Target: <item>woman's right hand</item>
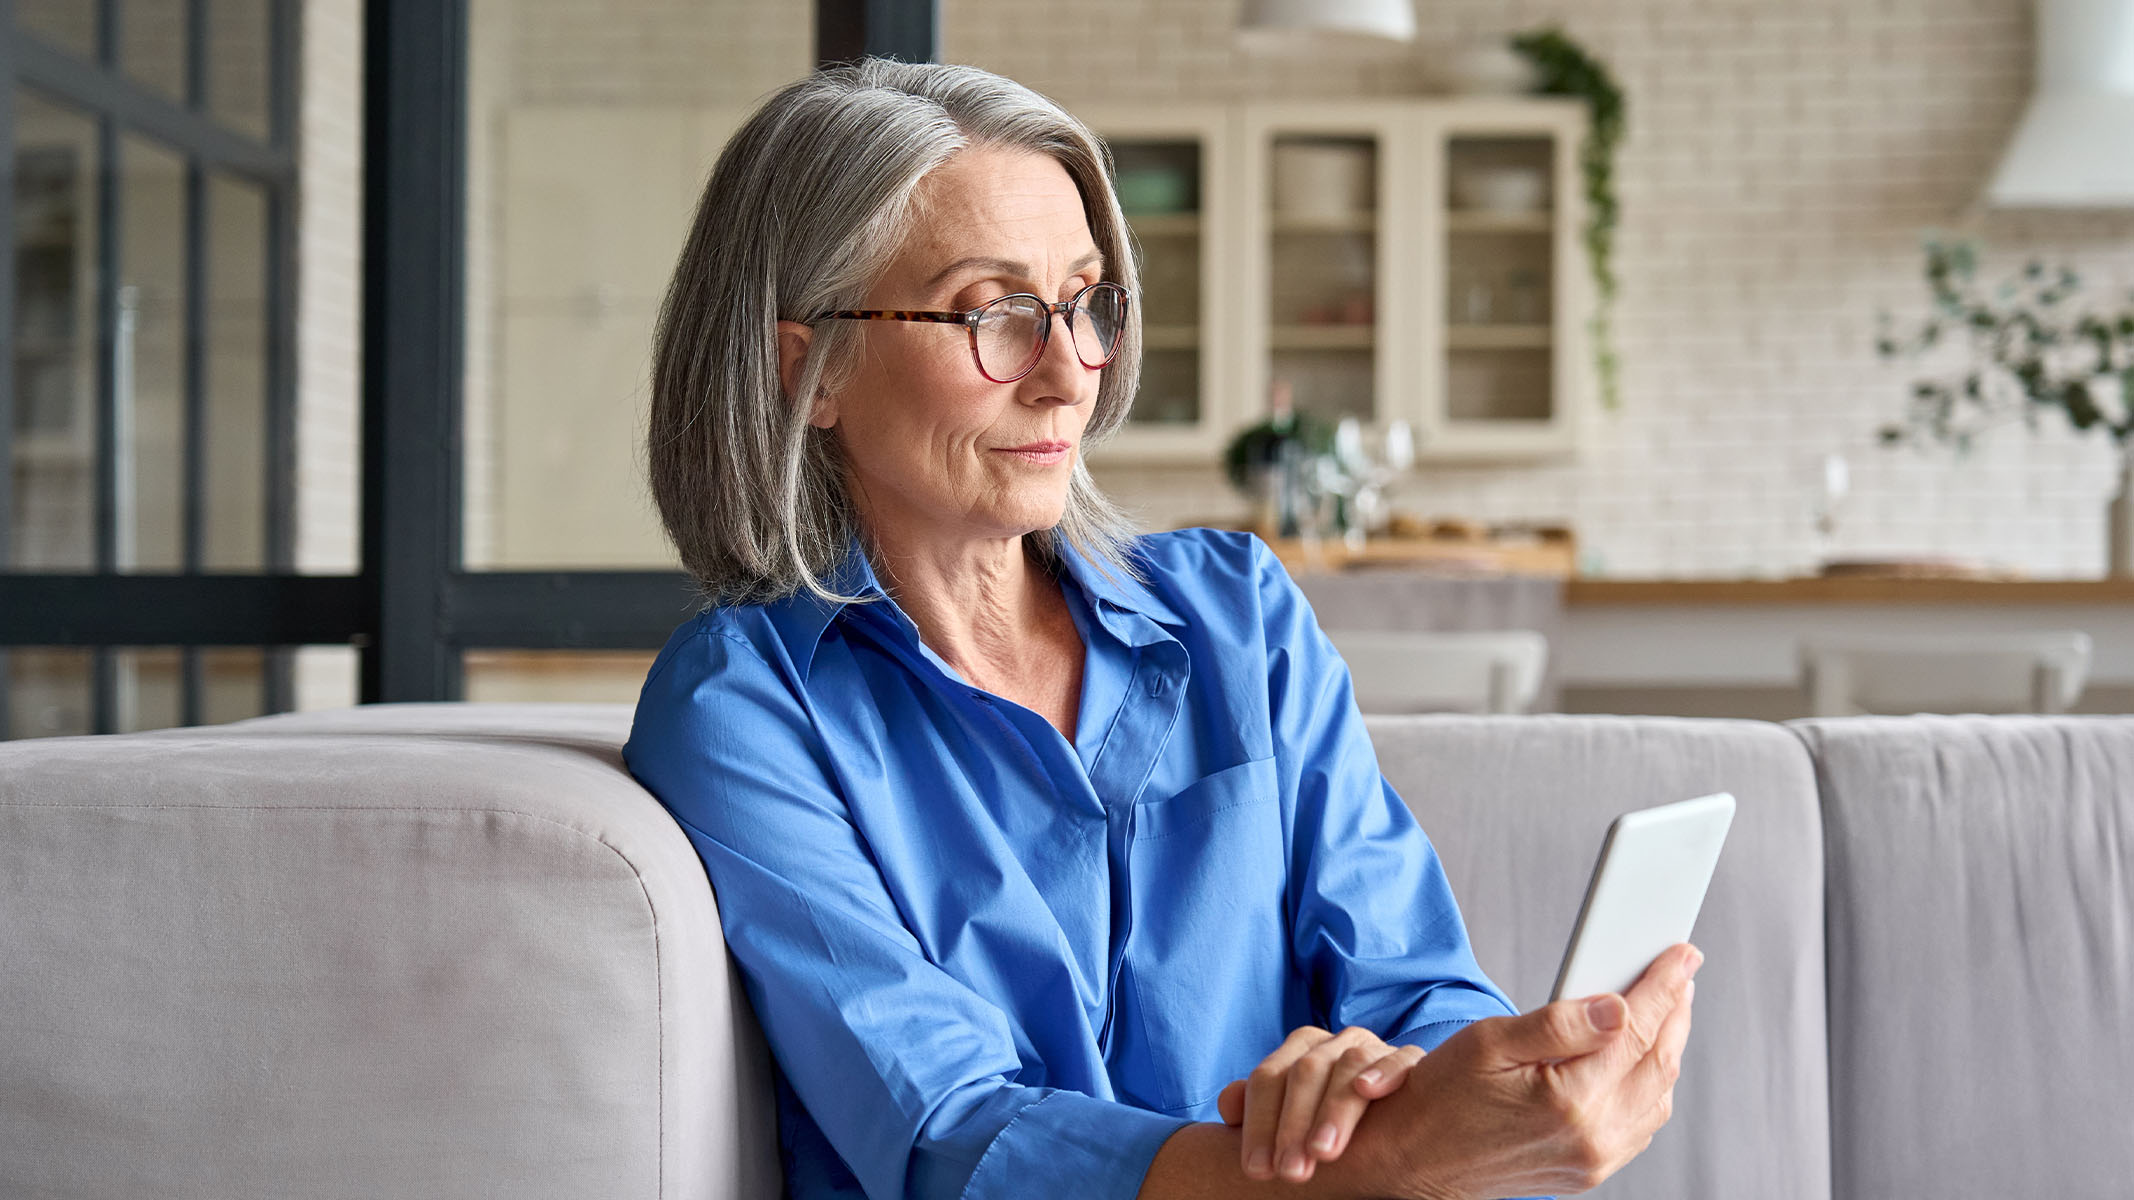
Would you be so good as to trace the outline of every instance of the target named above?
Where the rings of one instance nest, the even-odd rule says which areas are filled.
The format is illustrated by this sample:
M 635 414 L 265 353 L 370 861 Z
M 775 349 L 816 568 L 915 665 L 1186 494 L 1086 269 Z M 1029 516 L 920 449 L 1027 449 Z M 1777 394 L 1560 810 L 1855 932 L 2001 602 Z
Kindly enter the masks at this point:
M 1558 1002 L 1524 1015 L 1479 1021 L 1456 1034 L 1412 1067 L 1402 1090 L 1373 1104 L 1356 1131 L 1356 1148 L 1380 1157 L 1386 1179 L 1401 1184 L 1399 1194 L 1430 1200 L 1574 1193 L 1588 1191 L 1644 1150 L 1672 1112 L 1672 1092 L 1691 1021 L 1692 977 L 1703 956 L 1691 946 L 1679 945 L 1661 956 L 1627 993 Z

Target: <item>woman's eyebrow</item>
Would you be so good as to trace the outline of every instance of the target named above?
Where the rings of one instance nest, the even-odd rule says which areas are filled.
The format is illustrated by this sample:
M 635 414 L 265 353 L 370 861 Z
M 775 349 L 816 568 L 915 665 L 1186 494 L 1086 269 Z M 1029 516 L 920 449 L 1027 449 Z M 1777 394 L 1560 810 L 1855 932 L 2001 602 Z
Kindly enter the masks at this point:
M 967 256 L 950 263 L 930 278 L 924 286 L 929 292 L 954 274 L 971 268 L 980 268 L 991 274 L 1026 279 L 1031 277 L 1032 268 L 1029 263 L 990 256 Z M 1104 257 L 1101 251 L 1093 249 L 1070 265 L 1069 272 L 1074 273 L 1092 266 L 1103 266 Z

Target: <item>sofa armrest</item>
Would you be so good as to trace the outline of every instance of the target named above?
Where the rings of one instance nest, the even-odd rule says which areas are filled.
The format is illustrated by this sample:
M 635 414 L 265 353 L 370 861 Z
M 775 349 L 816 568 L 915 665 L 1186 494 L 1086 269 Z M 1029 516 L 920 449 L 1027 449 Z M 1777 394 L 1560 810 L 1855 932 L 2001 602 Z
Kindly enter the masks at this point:
M 620 769 L 627 706 L 404 705 L 265 719 L 223 727 L 0 745 L 0 1013 L 0 1195 L 758 1197 L 778 1190 L 768 1059 L 726 957 L 712 894 L 693 848 L 661 807 Z

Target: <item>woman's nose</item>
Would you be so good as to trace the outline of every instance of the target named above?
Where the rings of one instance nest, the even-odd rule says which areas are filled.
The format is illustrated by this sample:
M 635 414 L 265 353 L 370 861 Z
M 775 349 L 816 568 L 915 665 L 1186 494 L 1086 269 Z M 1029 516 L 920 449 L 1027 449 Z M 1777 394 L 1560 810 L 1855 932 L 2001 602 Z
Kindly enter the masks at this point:
M 1068 405 L 1088 403 L 1095 399 L 1097 369 L 1088 368 L 1082 362 L 1075 344 L 1073 325 L 1067 312 L 1048 313 L 1048 336 L 1039 362 L 1024 382 L 1039 381 L 1041 392 L 1037 399 Z

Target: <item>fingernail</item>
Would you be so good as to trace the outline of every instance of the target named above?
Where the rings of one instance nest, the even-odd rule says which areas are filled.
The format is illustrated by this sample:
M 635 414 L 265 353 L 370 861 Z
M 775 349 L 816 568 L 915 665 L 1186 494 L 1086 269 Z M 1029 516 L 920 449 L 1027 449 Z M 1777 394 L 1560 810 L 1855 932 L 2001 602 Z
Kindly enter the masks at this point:
M 1357 1081 L 1367 1086 L 1376 1086 L 1383 1078 L 1383 1072 L 1376 1068 L 1372 1068 L 1364 1071 L 1357 1076 Z
M 1311 1140 L 1312 1149 L 1323 1152 L 1332 1151 L 1338 1136 L 1336 1128 L 1331 1124 L 1325 1124 L 1318 1129 Z
M 1247 1170 L 1249 1174 L 1255 1177 L 1263 1177 L 1271 1173 L 1271 1153 L 1265 1146 L 1253 1150 L 1249 1158 Z
M 1300 1181 L 1305 1177 L 1308 1167 L 1307 1159 L 1301 1152 L 1293 1151 L 1283 1160 L 1283 1174 L 1290 1179 Z
M 1688 976 L 1693 978 L 1705 961 L 1705 957 L 1701 951 L 1693 950 L 1688 969 Z
M 1622 1011 L 1609 996 L 1590 1000 L 1586 1008 L 1589 1021 L 1597 1031 L 1613 1031 L 1621 1026 L 1623 1017 Z

